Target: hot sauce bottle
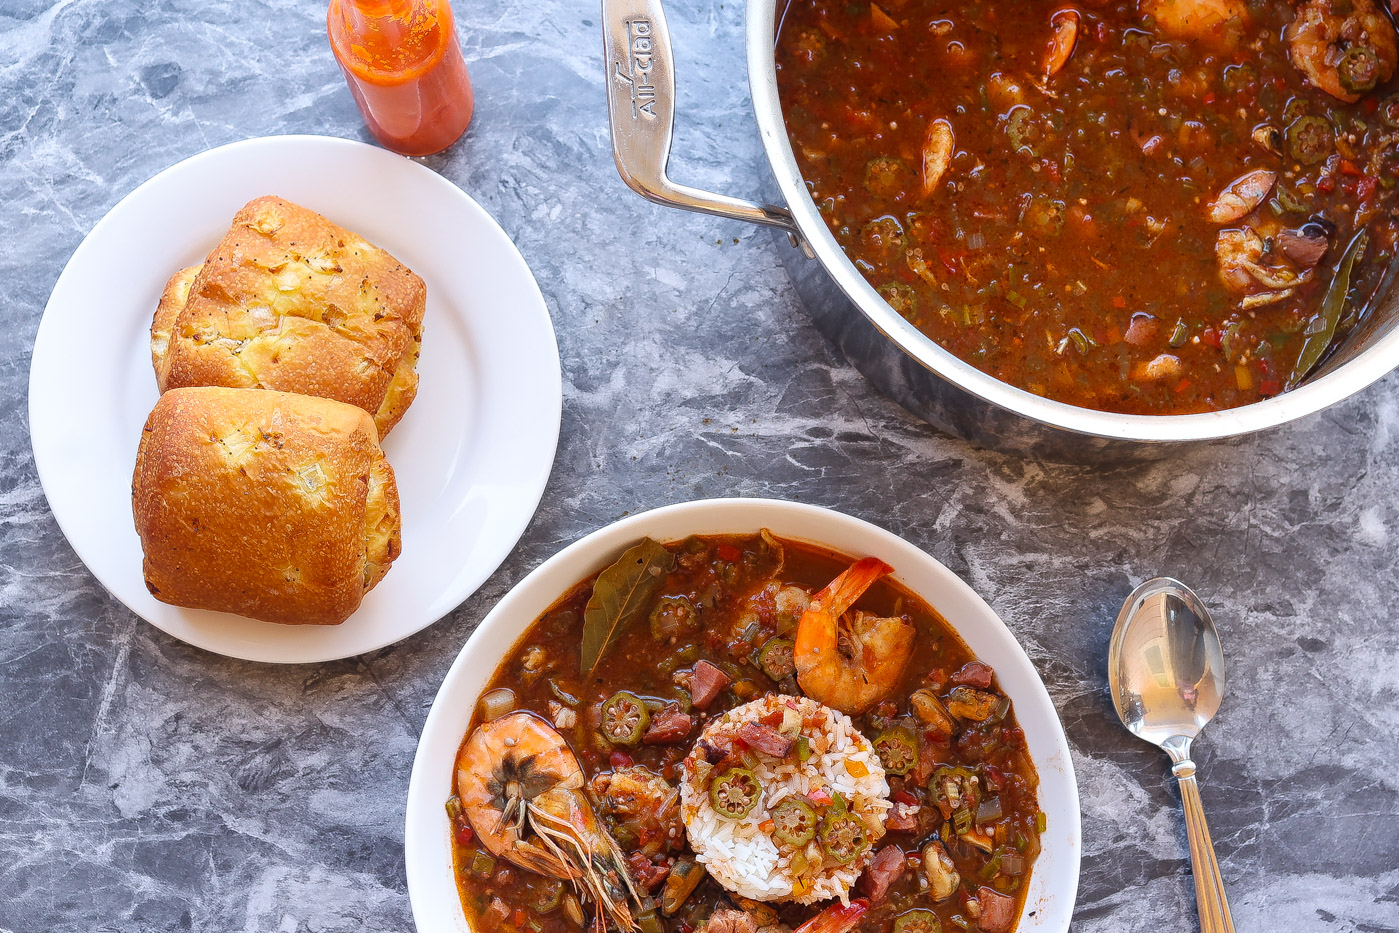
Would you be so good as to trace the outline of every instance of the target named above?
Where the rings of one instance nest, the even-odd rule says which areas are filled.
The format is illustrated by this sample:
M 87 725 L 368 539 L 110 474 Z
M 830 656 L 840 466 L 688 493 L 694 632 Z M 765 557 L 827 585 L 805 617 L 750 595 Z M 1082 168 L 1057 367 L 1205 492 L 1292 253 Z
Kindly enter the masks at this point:
M 405 155 L 420 156 L 436 153 L 451 145 L 465 130 L 473 114 L 473 92 L 454 26 L 454 19 L 448 0 L 331 0 L 326 21 L 331 47 L 369 130 L 384 146 Z

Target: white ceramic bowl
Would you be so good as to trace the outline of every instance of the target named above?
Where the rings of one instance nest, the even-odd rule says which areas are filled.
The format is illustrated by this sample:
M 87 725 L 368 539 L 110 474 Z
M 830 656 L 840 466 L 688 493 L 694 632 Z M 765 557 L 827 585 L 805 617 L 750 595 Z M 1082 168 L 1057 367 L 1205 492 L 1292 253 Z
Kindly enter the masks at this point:
M 1047 815 L 1047 830 L 1030 880 L 1027 903 L 1016 933 L 1061 933 L 1068 930 L 1077 890 L 1081 849 L 1077 786 L 1063 729 L 1045 686 L 1014 637 L 983 599 L 951 571 L 915 546 L 865 521 L 815 506 L 765 499 L 715 499 L 670 506 L 628 517 L 570 545 L 529 574 L 500 601 L 476 629 L 450 669 L 427 717 L 413 766 L 406 812 L 405 855 L 410 898 L 417 928 L 422 933 L 469 932 L 454 881 L 449 824 L 443 806 L 450 793 L 454 759 L 484 686 L 527 627 L 573 585 L 603 569 L 643 536 L 669 542 L 694 534 L 754 533 L 765 527 L 780 537 L 807 542 L 853 556 L 875 555 L 893 566 L 895 579 L 939 611 L 978 657 L 992 666 L 1012 703 L 1040 777 L 1039 805 Z

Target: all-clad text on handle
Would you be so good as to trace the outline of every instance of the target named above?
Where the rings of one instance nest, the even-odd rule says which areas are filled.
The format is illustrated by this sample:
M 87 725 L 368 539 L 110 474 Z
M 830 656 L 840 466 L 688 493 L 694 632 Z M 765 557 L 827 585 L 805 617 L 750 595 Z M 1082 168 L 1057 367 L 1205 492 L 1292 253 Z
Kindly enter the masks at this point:
M 633 190 L 655 203 L 786 229 L 796 245 L 802 241 L 791 215 L 785 208 L 708 192 L 675 183 L 667 175 L 675 112 L 675 83 L 669 34 L 660 0 L 603 0 L 604 58 L 607 73 L 608 105 L 614 158 L 621 177 Z

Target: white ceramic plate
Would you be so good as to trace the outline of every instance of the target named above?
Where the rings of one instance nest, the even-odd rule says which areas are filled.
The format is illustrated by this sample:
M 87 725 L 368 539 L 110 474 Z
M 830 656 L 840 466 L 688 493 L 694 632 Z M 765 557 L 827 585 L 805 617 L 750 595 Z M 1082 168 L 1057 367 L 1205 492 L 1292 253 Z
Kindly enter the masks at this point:
M 1052 701 L 1026 654 L 992 609 L 962 580 L 923 551 L 883 529 L 844 514 L 809 505 L 762 499 L 718 499 L 675 505 L 636 515 L 600 530 L 567 547 L 524 578 L 491 611 L 470 638 L 449 671 L 428 715 L 414 762 L 407 803 L 405 849 L 408 885 L 416 926 L 421 933 L 469 930 L 455 886 L 449 825 L 443 806 L 451 792 L 453 762 L 480 694 L 500 662 L 532 622 L 572 586 L 602 569 L 643 536 L 669 542 L 693 534 L 752 533 L 766 527 L 780 537 L 809 542 L 853 556 L 877 556 L 894 567 L 894 578 L 936 608 L 977 656 L 992 666 L 1012 703 L 1040 777 L 1039 804 L 1048 817 L 1040 855 L 1035 863 L 1017 933 L 1063 933 L 1068 930 L 1076 895 L 1081 849 L 1078 793 L 1066 738 Z
M 51 509 L 72 546 L 98 580 L 131 610 L 175 637 L 219 654 L 266 662 L 314 662 L 352 656 L 395 642 L 431 624 L 472 594 L 513 548 L 536 508 L 552 466 L 561 419 L 561 375 L 553 328 L 538 286 L 518 251 L 488 213 L 456 186 L 420 164 L 362 143 L 313 135 L 253 139 L 204 152 L 163 171 L 120 201 L 80 244 L 51 294 L 35 342 L 30 379 L 30 428 L 36 464 Z M 130 486 L 142 426 L 158 396 L 148 347 L 150 320 L 168 275 L 203 259 L 244 202 L 267 193 L 282 196 L 323 214 L 391 252 L 427 281 L 427 299 L 418 397 L 384 445 L 397 476 L 403 519 L 403 554 L 350 620 L 338 626 L 280 626 L 220 613 L 182 609 L 156 601 L 144 588 L 141 546 L 132 521 Z

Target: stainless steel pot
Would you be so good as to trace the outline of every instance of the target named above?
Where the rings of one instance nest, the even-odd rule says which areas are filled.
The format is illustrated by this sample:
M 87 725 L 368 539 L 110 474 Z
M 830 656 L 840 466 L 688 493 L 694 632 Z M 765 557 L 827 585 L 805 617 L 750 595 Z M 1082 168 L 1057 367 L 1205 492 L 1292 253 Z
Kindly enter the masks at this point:
M 1182 443 L 1225 439 L 1273 428 L 1314 413 L 1365 388 L 1399 364 L 1399 294 L 1392 269 L 1380 305 L 1325 366 L 1295 390 L 1255 404 L 1215 413 L 1153 416 L 1101 412 L 1046 399 L 999 381 L 949 353 L 893 311 L 848 259 L 819 214 L 800 173 L 784 125 L 777 88 L 774 50 L 779 10 L 788 0 L 748 0 L 746 38 L 748 72 L 755 114 L 781 206 L 719 195 L 674 183 L 666 176 L 674 117 L 674 75 L 670 41 L 660 0 L 602 0 L 609 108 L 614 155 L 621 177 L 635 191 L 657 203 L 770 226 L 798 249 L 781 248 L 791 279 L 819 329 L 884 393 L 936 427 L 980 445 L 1050 460 L 1144 459 L 1163 456 Z

